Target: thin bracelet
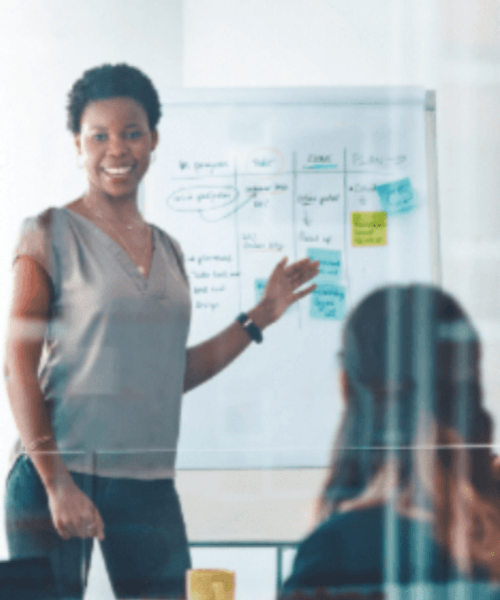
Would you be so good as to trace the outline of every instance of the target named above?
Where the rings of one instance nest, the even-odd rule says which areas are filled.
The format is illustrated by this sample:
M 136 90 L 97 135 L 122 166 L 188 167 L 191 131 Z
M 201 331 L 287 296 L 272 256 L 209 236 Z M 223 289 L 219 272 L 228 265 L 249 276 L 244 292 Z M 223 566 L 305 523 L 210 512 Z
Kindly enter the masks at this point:
M 27 452 L 31 452 L 37 449 L 38 447 L 46 442 L 53 440 L 53 439 L 52 435 L 47 435 L 38 438 L 31 443 L 27 448 Z

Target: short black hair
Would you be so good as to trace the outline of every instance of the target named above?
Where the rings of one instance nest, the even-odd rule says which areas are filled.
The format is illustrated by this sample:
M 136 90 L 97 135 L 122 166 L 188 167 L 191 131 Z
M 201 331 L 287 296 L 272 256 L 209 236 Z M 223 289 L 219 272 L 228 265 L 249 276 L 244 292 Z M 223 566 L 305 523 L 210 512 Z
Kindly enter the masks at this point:
M 89 102 L 118 97 L 128 97 L 139 103 L 144 109 L 147 114 L 150 129 L 154 132 L 161 115 L 161 107 L 157 91 L 149 78 L 137 68 L 122 63 L 117 65 L 106 64 L 85 71 L 80 79 L 75 82 L 68 95 L 69 102 L 67 106 L 68 116 L 67 127 L 75 134 L 80 133 L 82 113 Z

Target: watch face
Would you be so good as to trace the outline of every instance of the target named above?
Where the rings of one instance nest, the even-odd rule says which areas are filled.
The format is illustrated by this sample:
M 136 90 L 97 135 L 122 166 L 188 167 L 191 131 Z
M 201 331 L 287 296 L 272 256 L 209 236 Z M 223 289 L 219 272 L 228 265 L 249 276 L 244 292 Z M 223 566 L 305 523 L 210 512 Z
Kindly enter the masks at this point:
M 243 327 L 247 333 L 249 335 L 250 339 L 258 343 L 262 342 L 263 338 L 262 333 L 258 326 L 244 313 L 241 313 L 236 319 Z
M 262 340 L 262 334 L 260 329 L 249 319 L 248 325 L 244 326 L 247 330 L 252 340 L 253 340 L 259 344 Z

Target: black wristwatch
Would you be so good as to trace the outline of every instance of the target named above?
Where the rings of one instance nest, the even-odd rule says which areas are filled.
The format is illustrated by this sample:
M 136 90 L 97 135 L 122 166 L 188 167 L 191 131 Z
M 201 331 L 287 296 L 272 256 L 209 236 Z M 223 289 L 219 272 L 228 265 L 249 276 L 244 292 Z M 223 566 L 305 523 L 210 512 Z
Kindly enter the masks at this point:
M 261 343 L 263 340 L 262 330 L 258 327 L 246 313 L 241 313 L 236 320 L 240 323 L 247 333 L 251 339 L 257 343 Z

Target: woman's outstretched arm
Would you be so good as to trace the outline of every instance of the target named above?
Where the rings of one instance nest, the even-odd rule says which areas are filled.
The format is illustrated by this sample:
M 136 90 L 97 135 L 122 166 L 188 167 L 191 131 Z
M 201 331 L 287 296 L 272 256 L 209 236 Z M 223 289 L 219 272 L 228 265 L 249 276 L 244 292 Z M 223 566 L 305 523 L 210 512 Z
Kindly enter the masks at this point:
M 247 314 L 258 327 L 262 330 L 279 319 L 290 305 L 312 292 L 316 286 L 311 285 L 300 291 L 295 291 L 318 274 L 319 263 L 305 259 L 287 266 L 287 259 L 283 259 L 274 269 L 269 279 L 261 302 Z M 214 337 L 198 345 L 187 350 L 187 360 L 184 384 L 184 392 L 188 391 L 203 383 L 221 371 L 249 346 L 251 341 L 247 333 L 239 322 L 234 322 L 230 326 Z

